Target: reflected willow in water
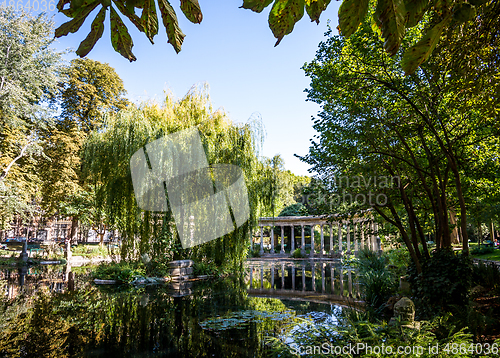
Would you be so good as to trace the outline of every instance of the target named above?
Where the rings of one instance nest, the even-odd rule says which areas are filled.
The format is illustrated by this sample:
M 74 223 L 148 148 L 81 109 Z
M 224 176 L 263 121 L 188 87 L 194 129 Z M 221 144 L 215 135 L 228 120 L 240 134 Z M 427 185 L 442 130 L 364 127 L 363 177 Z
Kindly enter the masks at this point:
M 288 301 L 272 298 L 249 297 L 244 278 L 230 278 L 220 281 L 209 281 L 194 283 L 188 294 L 178 295 L 174 287 L 165 286 L 127 287 L 98 287 L 81 278 L 85 273 L 74 274 L 74 290 L 69 289 L 71 275 L 63 266 L 47 268 L 40 272 L 31 271 L 5 270 L 0 280 L 4 292 L 15 291 L 10 297 L 4 295 L 0 302 L 0 357 L 158 357 L 264 357 L 266 352 L 265 337 L 278 335 L 298 315 L 314 312 L 331 312 L 331 306 L 302 301 Z

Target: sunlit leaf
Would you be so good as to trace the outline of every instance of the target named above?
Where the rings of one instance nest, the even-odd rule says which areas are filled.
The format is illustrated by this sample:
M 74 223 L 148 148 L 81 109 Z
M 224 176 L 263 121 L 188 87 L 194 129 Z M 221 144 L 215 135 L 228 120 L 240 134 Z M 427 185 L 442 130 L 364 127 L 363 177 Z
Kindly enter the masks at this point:
M 380 27 L 384 41 L 384 48 L 389 54 L 394 55 L 398 50 L 405 33 L 405 17 L 406 13 L 403 0 L 378 0 L 376 8 L 374 15 L 373 15 L 378 26 Z
M 340 6 L 338 15 L 339 17 L 339 24 L 342 34 L 347 37 L 351 36 L 357 29 L 360 23 L 362 22 L 366 15 L 368 8 L 369 0 L 344 0 Z
M 132 52 L 133 42 L 127 29 L 123 23 L 121 19 L 114 9 L 110 7 L 111 33 L 111 38 L 112 44 L 114 49 L 131 62 L 136 60 L 136 58 Z
M 80 9 L 76 14 L 74 18 L 58 27 L 55 31 L 55 37 L 57 38 L 68 35 L 68 33 L 75 33 L 81 26 L 84 22 L 90 12 L 91 12 L 99 5 L 98 1 L 94 0 L 92 4 Z
M 181 9 L 188 20 L 194 23 L 198 24 L 202 22 L 203 17 L 200 6 L 198 0 L 181 0 Z
M 243 0 L 243 5 L 239 8 L 249 9 L 255 12 L 259 13 L 263 11 L 263 9 L 270 5 L 273 1 L 274 0 Z
M 403 57 L 401 65 L 406 74 L 410 74 L 414 72 L 430 55 L 438 42 L 442 32 L 443 28 L 449 23 L 450 17 L 448 17 L 433 27 L 413 46 L 408 49 L 405 53 Z
M 182 32 L 179 26 L 178 22 L 177 17 L 174 10 L 168 0 L 158 0 L 160 11 L 162 16 L 162 20 L 167 32 L 168 41 L 174 48 L 177 53 L 179 53 L 185 36 Z
M 292 32 L 295 24 L 297 22 L 303 17 L 305 2 L 304 0 L 276 0 L 269 14 L 269 26 L 277 40 L 275 47 L 279 44 L 284 36 Z
M 91 30 L 87 37 L 81 42 L 76 52 L 77 56 L 84 57 L 92 50 L 96 43 L 102 36 L 104 29 L 104 22 L 107 8 L 103 7 L 101 9 L 93 21 L 91 26 Z
M 141 16 L 141 21 L 144 28 L 146 34 L 151 43 L 154 43 L 153 39 L 158 33 L 158 21 L 155 2 L 154 0 L 145 0 L 143 10 Z
M 321 14 L 327 7 L 331 1 L 332 0 L 305 0 L 305 5 L 306 11 L 310 18 L 313 22 L 319 23 L 319 18 Z

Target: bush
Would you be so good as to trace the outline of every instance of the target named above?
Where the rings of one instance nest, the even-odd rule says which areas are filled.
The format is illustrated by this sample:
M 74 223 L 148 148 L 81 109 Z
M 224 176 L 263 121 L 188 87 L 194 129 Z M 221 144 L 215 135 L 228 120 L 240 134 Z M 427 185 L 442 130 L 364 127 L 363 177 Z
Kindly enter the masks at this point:
M 483 255 L 491 253 L 492 253 L 496 250 L 492 247 L 475 247 L 469 252 L 473 255 Z
M 301 250 L 301 248 L 296 248 L 293 252 L 291 256 L 294 258 L 304 258 L 305 256 L 306 255 L 302 255 Z
M 451 347 L 469 347 L 473 342 L 472 336 L 462 330 L 457 331 L 449 320 L 450 316 L 439 317 L 431 321 L 422 321 L 420 329 L 405 328 L 398 325 L 391 326 L 384 323 L 374 323 L 369 321 L 369 316 L 364 312 L 345 309 L 336 315 L 336 323 L 319 323 L 309 320 L 299 318 L 299 324 L 295 321 L 288 325 L 285 332 L 276 338 L 268 337 L 269 356 L 276 357 L 300 357 L 296 348 L 301 347 L 306 357 L 358 357 L 362 356 L 379 357 L 396 357 L 397 347 L 412 348 L 423 347 L 421 354 L 415 350 L 411 354 L 399 355 L 406 357 L 430 357 L 441 358 L 454 357 L 458 358 L 473 357 L 474 354 L 466 352 L 465 354 L 459 350 L 452 350 Z M 343 351 L 339 354 L 334 354 L 333 348 L 329 350 L 330 354 L 322 352 L 308 351 L 304 348 L 311 347 L 323 347 L 324 343 L 328 348 L 349 346 L 356 347 L 365 347 L 352 352 L 348 350 Z M 381 342 L 386 348 L 379 349 L 377 354 L 374 348 L 372 354 L 368 353 L 368 347 L 376 347 L 380 348 Z M 428 353 L 428 347 L 440 347 L 435 354 Z M 444 336 L 434 333 L 439 330 L 445 331 Z M 441 348 L 450 347 L 449 352 Z
M 388 298 L 396 294 L 398 282 L 396 276 L 388 269 L 386 259 L 384 256 L 379 256 L 374 252 L 367 249 L 359 251 L 359 259 L 358 263 L 360 278 L 361 289 L 363 298 L 367 306 L 367 310 L 371 313 L 376 315 L 380 315 L 385 307 Z
M 249 257 L 257 258 L 261 257 L 260 250 L 260 246 L 255 246 L 254 248 L 249 250 Z
M 219 275 L 219 271 L 215 263 L 211 262 L 195 262 L 193 266 L 193 272 L 195 276 L 202 275 L 211 275 L 215 276 Z
M 500 286 L 500 271 L 498 267 L 494 263 L 490 263 L 486 264 L 480 261 L 477 265 L 472 265 L 472 281 L 474 285 L 479 285 L 492 290 Z
M 468 293 L 471 287 L 472 267 L 472 263 L 470 259 L 461 255 L 455 255 L 451 249 L 442 249 L 435 252 L 430 259 L 421 261 L 422 273 L 418 274 L 414 263 L 411 263 L 408 269 L 408 281 L 411 286 L 413 296 L 416 306 L 418 318 L 430 318 L 451 311 L 452 305 L 463 306 L 468 305 Z
M 121 283 L 127 284 L 132 282 L 135 278 L 140 276 L 145 277 L 146 273 L 144 268 L 140 263 L 134 262 L 127 262 L 123 261 L 119 263 L 102 263 L 95 268 L 92 274 L 94 278 L 98 279 L 115 280 Z

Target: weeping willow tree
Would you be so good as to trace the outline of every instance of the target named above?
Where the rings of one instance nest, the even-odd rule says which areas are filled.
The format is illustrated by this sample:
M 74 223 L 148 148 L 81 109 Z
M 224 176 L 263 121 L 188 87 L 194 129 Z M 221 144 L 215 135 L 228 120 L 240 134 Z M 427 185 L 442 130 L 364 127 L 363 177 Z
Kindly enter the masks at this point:
M 252 120 L 245 124 L 234 124 L 223 110 L 213 110 L 206 86 L 199 88 L 192 88 L 184 98 L 177 100 L 168 95 L 163 103 L 148 102 L 138 106 L 132 106 L 113 115 L 109 115 L 103 128 L 89 136 L 84 149 L 83 162 L 88 184 L 96 188 L 96 210 L 102 210 L 108 226 L 117 229 L 122 239 L 122 259 L 134 260 L 145 254 L 157 262 L 165 262 L 173 259 L 190 258 L 197 260 L 209 260 L 220 266 L 236 267 L 240 265 L 245 257 L 249 246 L 249 234 L 258 217 L 260 208 L 264 207 L 267 202 L 261 193 L 264 186 L 265 176 L 261 175 L 263 164 L 259 161 L 258 152 L 259 144 L 262 139 L 262 129 L 258 121 Z M 243 171 L 248 191 L 250 210 L 250 220 L 231 233 L 217 239 L 189 249 L 182 249 L 171 211 L 161 212 L 144 211 L 138 207 L 135 199 L 130 167 L 130 159 L 135 152 L 149 143 L 166 135 L 193 127 L 198 129 L 209 164 L 231 164 L 239 166 Z

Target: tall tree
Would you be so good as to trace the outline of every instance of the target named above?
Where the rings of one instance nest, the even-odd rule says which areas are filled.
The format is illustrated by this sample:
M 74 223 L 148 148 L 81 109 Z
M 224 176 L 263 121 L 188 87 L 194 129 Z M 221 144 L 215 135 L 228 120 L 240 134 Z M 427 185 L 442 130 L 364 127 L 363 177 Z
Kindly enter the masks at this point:
M 37 205 L 32 205 L 36 196 L 38 180 L 35 167 L 42 151 L 40 131 L 50 129 L 53 125 L 51 111 L 47 103 L 56 94 L 59 68 L 62 56 L 51 46 L 54 40 L 50 34 L 54 28 L 54 23 L 43 14 L 37 16 L 21 11 L 15 11 L 10 7 L 0 6 L 0 215 L 5 229 L 14 214 L 21 214 L 34 209 Z
M 263 195 L 259 189 L 262 188 L 261 164 L 256 154 L 256 146 L 259 142 L 258 132 L 252 123 L 238 125 L 231 122 L 226 113 L 221 110 L 212 110 L 207 89 L 192 89 L 184 98 L 177 100 L 167 97 L 162 104 L 149 103 L 138 107 L 132 106 L 110 118 L 105 128 L 92 134 L 85 146 L 84 157 L 84 170 L 98 182 L 102 183 L 102 189 L 98 198 L 98 204 L 102 206 L 110 224 L 117 228 L 122 239 L 122 259 L 137 259 L 139 255 L 147 254 L 157 262 L 167 262 L 175 257 L 184 258 L 194 258 L 204 261 L 212 261 L 220 266 L 241 267 L 250 243 L 248 235 L 258 216 Z M 250 221 L 225 236 L 191 248 L 183 250 L 174 228 L 174 220 L 171 211 L 162 212 L 143 211 L 137 204 L 131 174 L 130 162 L 132 155 L 149 143 L 165 135 L 197 126 L 209 164 L 231 164 L 239 166 L 243 170 L 248 191 L 250 207 Z
M 469 187 L 463 186 L 466 168 L 475 161 L 471 155 L 479 148 L 495 148 L 499 137 L 497 115 L 500 102 L 494 94 L 500 89 L 498 78 L 489 76 L 498 70 L 498 48 L 492 45 L 480 53 L 470 54 L 474 61 L 464 63 L 444 44 L 438 48 L 432 58 L 411 76 L 405 76 L 396 63 L 401 58 L 388 56 L 370 24 L 364 23 L 359 31 L 349 39 L 330 35 L 328 40 L 320 45 L 316 59 L 304 68 L 312 80 L 307 98 L 322 105 L 322 111 L 314 126 L 321 135 L 319 141 L 313 142 L 309 155 L 303 158 L 322 174 L 327 187 L 338 192 L 343 184 L 331 179 L 345 176 L 354 181 L 348 186 L 357 208 L 373 207 L 379 215 L 398 229 L 418 269 L 421 255 L 428 256 L 424 224 L 429 213 L 433 218 L 434 231 L 439 248 L 451 247 L 451 230 L 450 211 L 456 210 L 460 220 L 464 253 L 468 253 L 467 234 L 467 208 Z M 474 25 L 456 31 L 450 30 L 446 35 L 449 42 L 472 40 L 476 31 Z M 472 82 L 451 73 L 457 71 L 475 71 L 476 82 Z M 374 184 L 374 178 L 398 178 L 396 185 Z M 487 18 L 498 23 L 492 14 L 483 13 L 475 19 L 478 27 Z M 370 191 L 387 199 L 368 203 Z M 442 72 L 451 62 L 454 67 Z M 412 45 L 410 37 L 404 46 Z
M 88 183 L 82 175 L 81 168 L 81 151 L 85 141 L 90 133 L 101 128 L 107 114 L 114 113 L 126 107 L 128 102 L 124 96 L 126 92 L 122 81 L 113 68 L 107 64 L 88 59 L 74 59 L 70 65 L 62 71 L 62 77 L 59 83 L 59 94 L 58 99 L 62 111 L 57 120 L 56 129 L 47 134 L 47 158 L 42 167 L 44 183 L 42 192 L 44 208 L 49 212 L 72 217 L 71 239 L 75 237 L 79 219 L 86 207 L 92 206 L 91 193 L 95 193 L 95 183 Z M 100 218 L 100 215 L 85 215 L 86 218 Z M 101 221 L 93 223 L 96 228 L 103 225 Z

